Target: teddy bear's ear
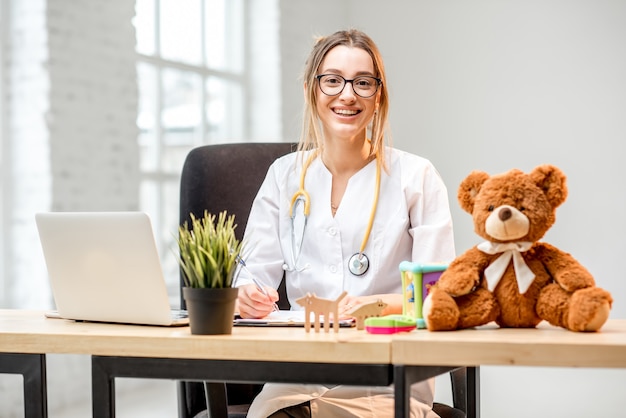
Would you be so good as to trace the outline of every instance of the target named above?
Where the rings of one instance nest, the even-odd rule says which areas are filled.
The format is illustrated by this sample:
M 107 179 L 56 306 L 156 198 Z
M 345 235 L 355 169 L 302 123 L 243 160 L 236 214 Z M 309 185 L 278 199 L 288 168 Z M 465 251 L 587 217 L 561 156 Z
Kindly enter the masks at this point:
M 471 214 L 473 211 L 475 199 L 485 181 L 491 177 L 487 173 L 480 171 L 472 171 L 461 183 L 458 189 L 458 201 L 462 209 Z
M 568 192 L 566 184 L 566 177 L 560 169 L 552 165 L 542 165 L 535 168 L 529 175 L 531 179 L 545 194 L 554 209 L 566 200 Z

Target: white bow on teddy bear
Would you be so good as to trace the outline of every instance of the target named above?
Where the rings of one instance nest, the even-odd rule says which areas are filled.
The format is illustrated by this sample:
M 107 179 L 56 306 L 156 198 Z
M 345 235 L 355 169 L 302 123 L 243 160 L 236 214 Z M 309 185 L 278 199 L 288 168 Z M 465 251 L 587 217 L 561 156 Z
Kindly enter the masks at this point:
M 519 290 L 521 294 L 525 293 L 533 282 L 535 275 L 526 264 L 521 253 L 530 249 L 533 243 L 528 242 L 497 243 L 486 241 L 476 245 L 478 249 L 488 254 L 492 254 L 503 253 L 499 257 L 486 268 L 484 272 L 488 285 L 489 290 L 493 292 L 504 273 L 512 258 Z

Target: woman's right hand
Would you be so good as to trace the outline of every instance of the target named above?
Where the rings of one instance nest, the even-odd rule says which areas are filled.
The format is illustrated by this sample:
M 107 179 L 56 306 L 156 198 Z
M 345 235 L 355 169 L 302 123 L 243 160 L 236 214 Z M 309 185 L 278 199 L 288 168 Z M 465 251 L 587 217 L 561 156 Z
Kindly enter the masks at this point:
M 238 296 L 238 311 L 241 318 L 262 318 L 266 316 L 274 310 L 274 307 L 279 298 L 278 293 L 275 289 L 266 286 L 264 289 L 268 292 L 267 296 L 260 291 L 255 284 L 247 284 L 239 287 Z

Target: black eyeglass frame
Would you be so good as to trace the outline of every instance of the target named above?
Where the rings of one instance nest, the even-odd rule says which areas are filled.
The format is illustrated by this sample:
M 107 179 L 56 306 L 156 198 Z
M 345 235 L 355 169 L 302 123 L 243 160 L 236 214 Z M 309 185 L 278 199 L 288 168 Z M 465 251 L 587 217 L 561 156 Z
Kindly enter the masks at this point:
M 382 84 L 382 80 L 376 77 L 367 75 L 359 76 L 353 79 L 346 79 L 342 76 L 337 74 L 320 74 L 315 76 L 316 80 L 318 81 L 318 85 L 323 94 L 333 97 L 341 94 L 349 82 L 352 86 L 352 91 L 358 96 L 362 98 L 369 98 L 373 96 L 377 93 L 379 89 Z M 335 94 L 327 94 L 321 86 L 321 78 L 326 76 L 334 76 L 343 79 L 344 83 L 341 89 Z M 365 78 L 374 79 L 376 82 L 376 88 L 372 94 L 368 96 L 364 96 L 358 93 L 354 86 L 353 82 L 361 78 Z

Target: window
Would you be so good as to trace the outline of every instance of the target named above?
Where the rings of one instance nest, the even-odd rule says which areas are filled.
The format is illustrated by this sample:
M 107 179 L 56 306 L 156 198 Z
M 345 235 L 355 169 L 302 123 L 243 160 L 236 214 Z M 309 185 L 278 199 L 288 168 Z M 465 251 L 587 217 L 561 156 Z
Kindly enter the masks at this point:
M 248 136 L 245 122 L 250 112 L 243 97 L 247 90 L 246 82 L 245 41 L 248 37 L 244 23 L 244 4 L 242 0 L 188 0 L 181 2 L 174 0 L 137 0 L 134 23 L 137 36 L 139 106 L 137 122 L 140 130 L 141 208 L 151 216 L 171 296 L 178 292 L 178 268 L 174 255 L 176 230 L 178 223 L 178 203 L 180 171 L 185 157 L 192 148 L 204 144 L 240 141 Z

